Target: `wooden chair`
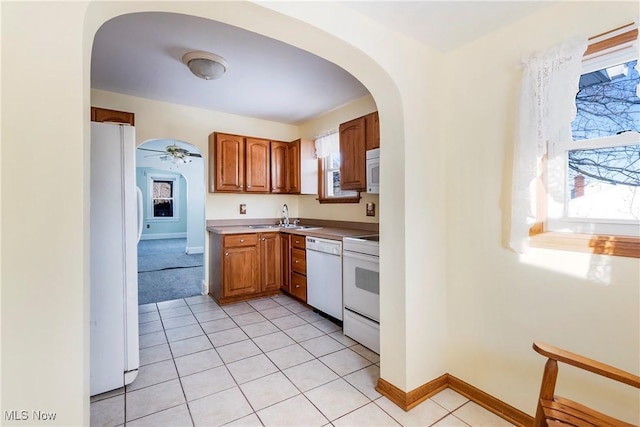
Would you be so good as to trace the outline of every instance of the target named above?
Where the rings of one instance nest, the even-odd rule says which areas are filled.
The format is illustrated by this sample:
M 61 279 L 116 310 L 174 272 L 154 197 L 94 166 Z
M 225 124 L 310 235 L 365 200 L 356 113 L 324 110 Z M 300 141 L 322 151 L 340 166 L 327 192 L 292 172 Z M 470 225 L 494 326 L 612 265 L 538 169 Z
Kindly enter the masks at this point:
M 558 372 L 558 362 L 562 362 L 629 385 L 640 389 L 640 377 L 610 366 L 567 351 L 542 343 L 534 342 L 533 349 L 542 355 L 548 357 L 544 370 L 535 420 L 534 427 L 599 426 L 616 426 L 633 427 L 633 425 L 608 416 L 568 399 L 554 395 L 556 380 Z

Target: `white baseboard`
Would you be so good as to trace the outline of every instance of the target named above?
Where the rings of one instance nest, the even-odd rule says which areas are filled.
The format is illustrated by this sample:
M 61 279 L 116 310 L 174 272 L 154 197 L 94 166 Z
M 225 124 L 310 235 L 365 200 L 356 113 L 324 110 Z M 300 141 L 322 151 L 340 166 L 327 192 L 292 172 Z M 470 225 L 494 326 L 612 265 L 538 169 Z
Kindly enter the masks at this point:
M 189 245 L 186 249 L 186 254 L 199 254 L 204 252 L 204 247 L 189 247 Z
M 166 239 L 181 238 L 185 238 L 187 237 L 186 232 L 183 232 L 179 233 L 164 233 L 148 234 L 144 234 L 141 236 L 141 240 L 145 240 Z

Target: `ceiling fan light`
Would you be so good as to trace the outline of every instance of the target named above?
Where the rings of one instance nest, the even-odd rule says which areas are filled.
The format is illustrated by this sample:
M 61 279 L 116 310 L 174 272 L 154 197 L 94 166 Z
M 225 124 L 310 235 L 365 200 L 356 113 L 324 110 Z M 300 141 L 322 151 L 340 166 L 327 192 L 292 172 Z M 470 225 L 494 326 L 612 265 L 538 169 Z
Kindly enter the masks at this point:
M 211 53 L 199 51 L 185 53 L 181 61 L 186 64 L 194 75 L 206 80 L 213 80 L 222 76 L 227 70 L 228 66 L 224 58 Z

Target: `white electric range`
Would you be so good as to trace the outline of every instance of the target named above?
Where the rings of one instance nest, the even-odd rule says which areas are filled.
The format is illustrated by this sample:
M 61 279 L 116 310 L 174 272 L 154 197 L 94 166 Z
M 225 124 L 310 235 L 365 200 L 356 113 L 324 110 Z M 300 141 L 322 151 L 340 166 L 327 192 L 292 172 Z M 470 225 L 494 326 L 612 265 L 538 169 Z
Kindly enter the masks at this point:
M 343 300 L 344 304 L 343 323 L 343 330 L 346 335 L 377 353 L 380 352 L 379 324 L 380 320 L 379 281 L 379 236 L 374 234 L 369 236 L 347 237 L 343 238 Z

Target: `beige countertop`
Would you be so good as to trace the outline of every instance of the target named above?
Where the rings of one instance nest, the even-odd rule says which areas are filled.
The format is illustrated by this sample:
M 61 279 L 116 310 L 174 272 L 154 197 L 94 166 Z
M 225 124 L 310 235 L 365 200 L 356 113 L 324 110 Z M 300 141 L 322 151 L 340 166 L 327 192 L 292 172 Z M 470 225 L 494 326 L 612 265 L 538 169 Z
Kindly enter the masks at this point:
M 217 234 L 234 234 L 257 233 L 265 233 L 282 232 L 291 234 L 338 240 L 342 240 L 343 237 L 352 236 L 360 236 L 378 234 L 374 231 L 362 230 L 356 229 L 320 226 L 311 226 L 307 229 L 290 229 L 274 227 L 275 228 L 253 228 L 243 225 L 232 225 L 228 226 L 208 226 L 207 231 Z

